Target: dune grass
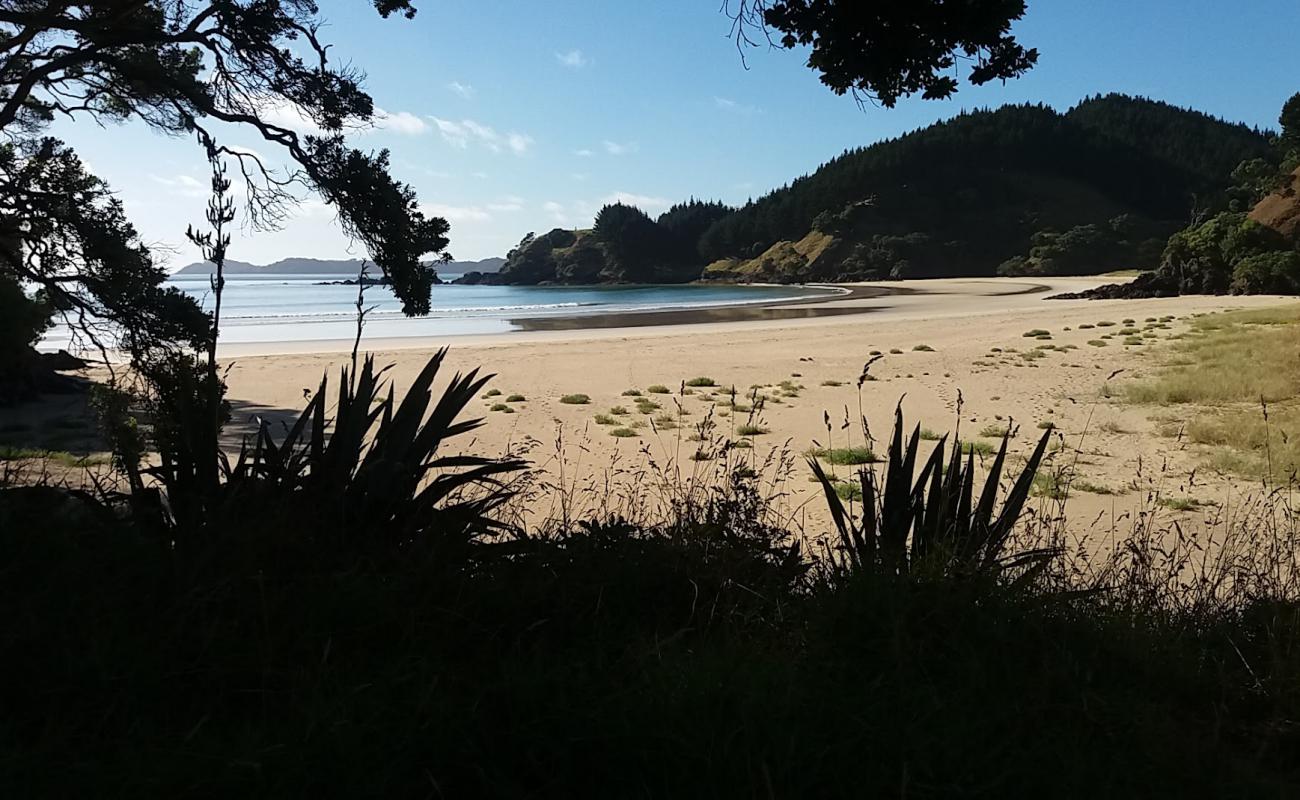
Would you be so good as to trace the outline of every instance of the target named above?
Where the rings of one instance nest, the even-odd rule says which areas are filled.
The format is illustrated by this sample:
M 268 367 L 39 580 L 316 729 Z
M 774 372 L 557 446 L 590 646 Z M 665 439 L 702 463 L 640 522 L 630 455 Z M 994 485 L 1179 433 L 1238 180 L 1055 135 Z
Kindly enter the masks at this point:
M 1276 308 L 1233 312 L 1196 317 L 1191 323 L 1189 336 L 1172 344 L 1172 356 L 1155 377 L 1126 385 L 1123 396 L 1128 402 L 1166 407 L 1185 407 L 1185 434 L 1190 441 L 1212 448 L 1208 454 L 1212 466 L 1234 473 L 1285 480 L 1300 467 L 1300 423 L 1300 374 L 1296 354 L 1300 352 L 1300 305 Z
M 981 457 L 990 457 L 997 453 L 998 447 L 988 442 L 980 441 L 967 441 L 961 443 L 961 450 L 964 455 L 974 454 Z
M 832 448 L 823 448 L 810 451 L 811 455 L 830 464 L 840 466 L 869 464 L 878 462 L 879 458 L 868 447 L 856 447 Z
M 1195 498 L 1187 497 L 1172 497 L 1161 499 L 1160 504 L 1168 509 L 1176 511 L 1193 511 L 1199 509 L 1202 505 L 1200 501 Z
M 1053 500 L 1060 500 L 1064 498 L 1068 490 L 1067 483 L 1058 472 L 1044 472 L 1035 473 L 1032 483 L 1032 495 L 1039 497 L 1043 497 Z
M 753 436 L 766 434 L 770 431 L 766 428 L 756 424 L 743 424 L 736 427 L 736 433 L 741 436 Z

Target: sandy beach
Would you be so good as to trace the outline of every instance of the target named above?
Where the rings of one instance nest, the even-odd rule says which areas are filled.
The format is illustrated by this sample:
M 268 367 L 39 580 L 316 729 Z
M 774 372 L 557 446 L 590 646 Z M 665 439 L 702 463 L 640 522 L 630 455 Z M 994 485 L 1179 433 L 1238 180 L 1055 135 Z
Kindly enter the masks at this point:
M 799 454 L 814 446 L 860 444 L 859 401 L 876 440 L 887 436 L 900 399 L 908 423 L 945 433 L 959 426 L 966 440 L 990 426 L 1019 425 L 1015 448 L 1027 450 L 1040 434 L 1039 426 L 1052 422 L 1061 436 L 1058 459 L 1069 458 L 1077 478 L 1112 489 L 1113 494 L 1074 492 L 1068 504 L 1073 527 L 1118 528 L 1154 489 L 1177 495 L 1191 479 L 1210 484 L 1210 494 L 1232 491 L 1231 480 L 1196 473 L 1196 455 L 1177 440 L 1154 435 L 1153 409 L 1118 405 L 1103 395 L 1126 381 L 1139 379 L 1159 365 L 1165 337 L 1177 334 L 1191 315 L 1230 309 L 1272 306 L 1295 301 L 1279 297 L 1186 297 L 1132 301 L 1046 300 L 1051 294 L 1095 286 L 1105 279 L 1048 279 L 955 279 L 873 284 L 864 291 L 818 303 L 786 304 L 783 309 L 810 309 L 806 316 L 644 324 L 568 330 L 539 330 L 496 336 L 364 341 L 363 345 L 389 372 L 399 394 L 435 349 L 449 344 L 452 370 L 482 369 L 497 374 L 490 386 L 502 393 L 473 404 L 487 422 L 464 447 L 483 454 L 525 448 L 542 471 L 599 479 L 617 462 L 619 474 L 635 475 L 637 462 L 673 463 L 689 474 L 708 467 L 688 460 L 697 447 L 687 437 L 734 386 L 740 404 L 757 388 L 770 399 L 754 415 L 714 408 L 717 434 L 739 440 L 734 428 L 751 421 L 769 432 L 750 437 L 755 466 L 761 467 L 775 450 Z M 349 360 L 350 341 L 230 346 L 224 350 L 233 412 L 231 440 L 254 427 L 258 418 L 282 419 L 295 412 L 326 370 L 333 375 Z M 785 514 L 820 521 L 821 505 L 801 458 L 783 476 Z M 1088 345 L 1109 328 L 1086 328 L 1099 323 L 1174 317 L 1141 347 L 1123 345 L 1121 336 L 1102 346 Z M 662 408 L 642 416 L 623 392 L 656 384 L 672 388 L 669 395 L 650 395 Z M 629 409 L 619 424 L 635 424 L 636 437 L 617 438 L 594 419 L 617 405 Z M 1040 342 L 1023 336 L 1032 329 L 1050 330 L 1055 348 L 1032 360 L 1020 355 Z M 683 380 L 710 377 L 720 388 L 702 388 L 680 395 Z M 859 394 L 858 377 L 874 350 L 881 354 Z M 488 410 L 515 393 L 527 399 L 508 403 L 513 413 Z M 588 394 L 589 404 L 562 404 L 561 396 Z M 679 427 L 664 430 L 649 420 L 666 415 Z

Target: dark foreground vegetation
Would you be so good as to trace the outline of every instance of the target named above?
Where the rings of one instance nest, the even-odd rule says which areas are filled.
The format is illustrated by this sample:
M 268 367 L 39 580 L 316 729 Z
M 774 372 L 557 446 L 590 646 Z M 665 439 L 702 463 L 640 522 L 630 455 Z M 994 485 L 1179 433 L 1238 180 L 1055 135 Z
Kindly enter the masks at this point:
M 1050 434 L 1012 470 L 1004 450 L 983 466 L 942 442 L 926 457 L 899 417 L 883 463 L 857 474 L 862 501 L 846 509 L 819 466 L 836 531 L 823 543 L 783 526 L 744 459 L 720 458 L 711 478 L 692 487 L 665 483 L 655 503 L 540 527 L 511 525 L 519 463 L 454 456 L 456 443 L 475 423 L 455 421 L 484 379 L 459 375 L 440 396 L 432 392 L 438 358 L 399 405 L 388 398 L 370 364 L 319 392 L 289 431 L 265 430 L 209 484 L 175 458 L 152 490 L 94 496 L 43 485 L 0 490 L 0 610 L 4 614 L 0 781 L 7 796 L 527 796 L 1288 797 L 1300 789 L 1300 609 L 1295 578 L 1296 516 L 1276 497 L 1256 505 L 1209 554 L 1205 542 L 1166 537 L 1146 518 L 1114 558 L 1091 561 L 1061 550 L 1050 516 L 1024 508 Z

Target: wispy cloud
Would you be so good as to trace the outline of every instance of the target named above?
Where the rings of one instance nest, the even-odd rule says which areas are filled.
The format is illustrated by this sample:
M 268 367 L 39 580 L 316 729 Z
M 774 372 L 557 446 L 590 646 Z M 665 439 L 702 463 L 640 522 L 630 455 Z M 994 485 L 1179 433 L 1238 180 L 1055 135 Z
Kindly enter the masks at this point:
M 407 111 L 390 112 L 377 108 L 375 112 L 375 129 L 406 135 L 421 135 L 429 131 L 429 125 L 420 117 Z
M 286 102 L 270 105 L 261 109 L 260 115 L 263 120 L 272 125 L 300 133 L 317 135 L 323 132 L 321 128 L 295 105 Z
M 449 90 L 465 99 L 471 99 L 476 93 L 473 85 L 464 84 L 458 81 L 453 80 L 446 85 Z
M 163 176 L 151 174 L 150 179 L 154 182 L 167 188 L 170 193 L 186 197 L 198 198 L 207 196 L 211 190 L 210 181 L 206 182 L 188 175 Z
M 517 155 L 521 155 L 527 152 L 533 143 L 532 137 L 518 132 L 512 132 L 502 135 L 491 127 L 470 119 L 455 121 L 432 116 L 428 118 L 434 123 L 443 139 L 453 146 L 464 149 L 472 143 L 478 144 L 493 152 L 500 152 L 504 149 L 508 149 Z
M 667 210 L 671 204 L 670 200 L 663 198 L 621 191 L 617 191 L 608 195 L 600 200 L 603 205 L 618 203 L 634 206 L 648 213 Z
M 760 109 L 754 106 L 741 103 L 733 99 L 717 96 L 713 98 L 716 107 L 722 110 L 743 115 L 752 115 L 760 112 Z
M 492 217 L 488 210 L 478 206 L 458 206 L 433 203 L 421 205 L 420 210 L 427 215 L 441 217 L 453 222 L 482 222 L 489 221 Z
M 622 143 L 606 140 L 602 144 L 607 153 L 614 156 L 621 156 L 634 153 L 638 151 L 640 146 L 635 142 Z
M 590 157 L 593 155 L 593 151 L 589 149 L 585 148 L 581 148 L 574 151 L 574 155 L 581 157 Z
M 425 134 L 429 129 L 428 124 L 418 115 L 405 111 L 391 112 L 376 106 L 370 125 L 354 120 L 345 121 L 344 130 L 361 135 L 376 132 L 386 132 L 413 136 Z M 262 109 L 261 117 L 271 124 L 303 134 L 318 135 L 325 133 L 319 125 L 298 107 L 289 103 L 278 103 Z
M 571 218 L 562 204 L 555 201 L 546 201 L 542 206 L 543 210 L 557 223 L 566 225 L 571 222 Z
M 558 62 L 562 65 L 567 67 L 576 69 L 584 67 L 590 64 L 590 60 L 579 49 L 573 49 L 566 52 L 557 52 L 555 56 Z
M 530 148 L 533 143 L 533 139 L 529 136 L 522 134 L 513 132 L 507 135 L 506 140 L 507 144 L 511 151 L 517 154 L 523 154 Z
M 485 208 L 491 212 L 513 212 L 523 210 L 524 199 L 517 196 L 510 195 L 502 198 L 496 202 L 486 204 Z

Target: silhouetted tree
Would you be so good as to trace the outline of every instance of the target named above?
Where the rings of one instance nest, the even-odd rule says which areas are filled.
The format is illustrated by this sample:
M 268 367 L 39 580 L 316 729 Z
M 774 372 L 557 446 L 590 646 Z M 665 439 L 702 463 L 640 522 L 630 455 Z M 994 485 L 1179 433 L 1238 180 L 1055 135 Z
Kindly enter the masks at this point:
M 755 44 L 759 35 L 771 40 L 770 31 L 777 32 L 776 42 L 784 48 L 811 47 L 807 65 L 821 74 L 821 81 L 838 94 L 849 92 L 892 108 L 900 98 L 920 92 L 925 99 L 946 99 L 958 90 L 959 80 L 953 75 L 959 60 L 971 63 L 967 79 L 974 85 L 1019 77 L 1036 64 L 1038 52 L 1021 46 L 1010 32 L 1011 25 L 1025 14 L 1025 0 L 967 0 L 960 2 L 933 0 L 725 0 L 724 8 L 733 21 L 732 33 L 738 46 Z
M 1279 121 L 1281 128 L 1279 143 L 1284 152 L 1300 151 L 1300 93 L 1296 93 L 1287 100 L 1280 113 Z
M 294 201 L 294 186 L 310 188 L 336 209 L 345 232 L 363 245 L 388 279 L 408 314 L 427 313 L 434 269 L 420 257 L 446 250 L 448 222 L 420 213 L 413 190 L 389 176 L 388 152 L 368 153 L 347 146 L 344 132 L 375 122 L 376 110 L 354 71 L 332 64 L 320 39 L 317 6 L 310 0 L 111 0 L 57 3 L 0 0 L 0 128 L 6 140 L 0 151 L 0 271 L 12 281 L 42 289 L 52 309 L 80 323 L 93 335 L 125 330 L 124 345 L 132 352 L 151 344 L 203 345 L 198 308 L 183 296 L 161 288 L 163 277 L 103 182 L 88 173 L 69 147 L 40 133 L 56 118 L 95 123 L 138 121 L 162 134 L 195 136 L 207 150 L 236 162 L 248 191 L 244 209 L 255 226 L 272 227 L 284 219 Z M 250 151 L 226 146 L 219 137 L 232 126 L 251 130 L 292 164 L 288 169 L 275 169 Z M 373 0 L 381 15 L 416 13 L 409 0 Z M 304 135 L 276 121 L 285 113 L 302 115 L 318 132 Z
M 665 238 L 661 229 L 641 209 L 621 203 L 602 206 L 595 219 L 592 233 L 603 246 L 614 270 L 618 272 L 623 280 L 630 282 L 643 282 L 652 277 L 654 264 L 663 257 L 665 250 Z

